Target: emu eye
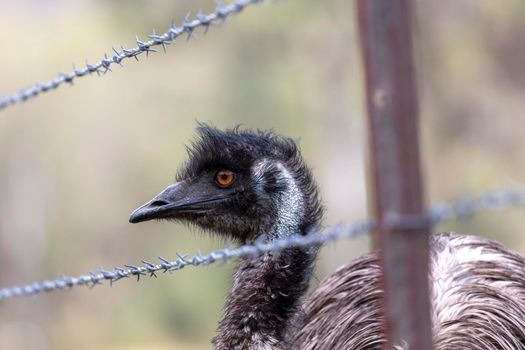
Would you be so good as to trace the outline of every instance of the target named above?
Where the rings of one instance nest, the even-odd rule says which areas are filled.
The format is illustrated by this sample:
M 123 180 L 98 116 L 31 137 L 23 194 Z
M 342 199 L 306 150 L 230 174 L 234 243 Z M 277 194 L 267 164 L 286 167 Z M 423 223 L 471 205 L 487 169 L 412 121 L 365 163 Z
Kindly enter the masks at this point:
M 230 186 L 233 182 L 235 178 L 235 177 L 234 173 L 230 170 L 223 169 L 218 171 L 215 175 L 215 181 L 218 186 L 222 188 L 226 188 Z

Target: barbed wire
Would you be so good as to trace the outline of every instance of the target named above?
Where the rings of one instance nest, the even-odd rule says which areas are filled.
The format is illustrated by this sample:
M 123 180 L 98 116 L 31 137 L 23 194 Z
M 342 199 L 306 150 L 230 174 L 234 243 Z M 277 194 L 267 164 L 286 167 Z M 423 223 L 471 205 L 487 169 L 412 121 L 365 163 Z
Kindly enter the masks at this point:
M 68 290 L 75 286 L 87 286 L 92 288 L 104 281 L 108 281 L 112 284 L 122 279 L 136 276 L 138 282 L 141 276 L 157 277 L 156 272 L 172 272 L 188 266 L 208 266 L 217 262 L 228 262 L 235 258 L 255 258 L 270 252 L 276 252 L 293 247 L 308 247 L 323 244 L 345 238 L 349 239 L 362 236 L 372 230 L 375 226 L 374 220 L 362 220 L 347 226 L 334 226 L 322 232 L 313 232 L 304 236 L 294 236 L 277 239 L 267 242 L 260 241 L 235 248 L 230 247 L 213 251 L 205 255 L 197 253 L 189 258 L 185 255 L 177 254 L 177 259 L 171 261 L 160 256 L 158 264 L 143 260 L 141 265 L 126 265 L 109 270 L 100 269 L 98 272 L 94 272 L 76 277 L 60 277 L 56 279 L 0 289 L 0 301 L 9 298 L 34 295 L 55 290 Z M 525 188 L 512 188 L 504 190 L 492 191 L 476 197 L 464 197 L 452 203 L 440 203 L 433 205 L 423 219 L 428 220 L 433 225 L 453 220 L 468 218 L 482 211 L 491 210 L 501 210 L 513 207 L 525 207 Z
M 148 36 L 150 40 L 146 41 L 141 41 L 137 35 L 136 40 L 137 47 L 126 49 L 122 45 L 120 49 L 112 48 L 113 54 L 109 56 L 105 53 L 103 58 L 95 63 L 86 62 L 84 67 L 78 69 L 73 65 L 73 72 L 65 73 L 61 72 L 56 77 L 49 81 L 44 83 L 38 83 L 31 87 L 19 91 L 5 97 L 0 97 L 0 110 L 4 109 L 17 103 L 36 97 L 42 93 L 58 88 L 61 84 L 68 83 L 72 85 L 75 79 L 95 73 L 98 75 L 105 74 L 111 70 L 111 66 L 117 64 L 121 66 L 123 61 L 130 58 L 135 58 L 138 62 L 138 56 L 145 53 L 146 55 L 158 51 L 153 47 L 162 46 L 165 53 L 167 46 L 173 43 L 182 35 L 187 34 L 188 39 L 194 37 L 196 28 L 204 28 L 204 33 L 207 33 L 210 26 L 221 24 L 231 16 L 240 12 L 247 6 L 263 2 L 265 0 L 236 0 L 228 6 L 219 1 L 215 11 L 209 14 L 204 14 L 199 10 L 194 19 L 191 19 L 189 13 L 185 18 L 180 26 L 173 24 L 165 33 L 158 35 L 153 29 L 153 33 Z

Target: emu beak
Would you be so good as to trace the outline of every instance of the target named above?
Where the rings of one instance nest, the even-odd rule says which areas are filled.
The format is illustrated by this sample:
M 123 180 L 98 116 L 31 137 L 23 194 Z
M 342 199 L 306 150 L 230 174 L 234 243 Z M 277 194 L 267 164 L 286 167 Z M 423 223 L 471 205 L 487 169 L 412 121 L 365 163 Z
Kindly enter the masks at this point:
M 202 188 L 181 181 L 169 186 L 163 191 L 151 200 L 140 207 L 133 211 L 129 219 L 129 223 L 137 223 L 157 219 L 174 218 L 179 214 L 193 212 L 205 212 L 211 209 L 211 204 L 230 198 L 231 194 L 224 193 L 222 194 L 211 193 Z
M 172 211 L 184 204 L 183 199 L 185 197 L 180 195 L 186 191 L 181 191 L 182 183 L 179 182 L 169 186 L 155 197 L 151 200 L 133 211 L 129 219 L 129 223 L 137 223 L 154 219 L 159 219 L 169 217 Z

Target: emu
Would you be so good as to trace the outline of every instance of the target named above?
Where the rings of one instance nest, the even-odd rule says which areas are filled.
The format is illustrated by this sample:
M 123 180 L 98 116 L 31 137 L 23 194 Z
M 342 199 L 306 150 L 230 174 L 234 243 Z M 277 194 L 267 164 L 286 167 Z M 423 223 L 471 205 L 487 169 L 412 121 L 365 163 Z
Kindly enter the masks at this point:
M 189 149 L 189 159 L 179 172 L 175 183 L 132 213 L 130 222 L 135 223 L 155 219 L 171 219 L 193 225 L 242 243 L 263 239 L 270 240 L 295 234 L 305 234 L 320 227 L 323 211 L 319 198 L 317 186 L 294 141 L 271 132 L 255 132 L 237 129 L 223 131 L 201 124 L 198 128 L 198 138 Z M 240 260 L 213 345 L 218 350 L 336 349 L 357 350 L 380 350 L 385 342 L 380 301 L 383 292 L 379 282 L 381 273 L 377 253 L 373 252 L 356 259 L 326 278 L 314 292 L 301 301 L 308 287 L 318 249 L 312 248 L 289 248 L 277 254 L 268 253 L 255 260 Z M 451 233 L 434 234 L 431 239 L 431 270 L 429 278 L 431 293 L 433 336 L 436 349 L 516 350 L 525 349 L 525 259 L 495 242 L 472 236 L 461 236 Z M 396 349 L 405 349 L 402 343 Z

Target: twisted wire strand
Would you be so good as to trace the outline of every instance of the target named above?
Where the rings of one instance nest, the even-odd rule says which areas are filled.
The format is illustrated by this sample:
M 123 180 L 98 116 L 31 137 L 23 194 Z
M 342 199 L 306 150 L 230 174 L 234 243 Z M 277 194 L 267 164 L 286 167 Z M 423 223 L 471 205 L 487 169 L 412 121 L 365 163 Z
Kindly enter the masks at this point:
M 78 69 L 74 67 L 72 72 L 66 73 L 61 72 L 53 79 L 44 83 L 38 83 L 29 88 L 23 89 L 8 96 L 0 97 L 0 110 L 4 109 L 17 103 L 39 96 L 40 94 L 57 88 L 64 83 L 68 83 L 72 85 L 75 79 L 95 73 L 98 75 L 105 74 L 111 70 L 111 66 L 117 64 L 121 66 L 123 61 L 130 58 L 135 58 L 138 62 L 138 55 L 147 54 L 158 51 L 153 47 L 162 46 L 165 53 L 168 45 L 175 43 L 176 39 L 182 35 L 187 34 L 188 39 L 194 37 L 196 28 L 204 28 L 204 33 L 206 33 L 211 25 L 220 25 L 232 15 L 240 13 L 247 6 L 263 2 L 265 0 L 236 0 L 227 6 L 219 2 L 215 11 L 209 14 L 204 14 L 200 11 L 196 14 L 194 19 L 191 19 L 189 13 L 185 18 L 180 26 L 173 25 L 164 33 L 159 35 L 154 31 L 148 36 L 150 40 L 142 41 L 136 36 L 136 47 L 127 49 L 121 46 L 120 50 L 112 47 L 113 53 L 110 57 L 105 53 L 103 58 L 95 63 L 86 62 L 85 66 Z
M 284 249 L 292 247 L 312 247 L 345 238 L 350 239 L 360 237 L 375 228 L 374 220 L 362 220 L 347 226 L 334 226 L 322 232 L 313 232 L 304 236 L 294 236 L 277 239 L 269 242 L 260 241 L 235 248 L 230 247 L 213 251 L 205 255 L 197 253 L 191 257 L 177 253 L 177 259 L 171 261 L 159 256 L 159 262 L 155 263 L 144 261 L 139 265 L 126 265 L 109 270 L 100 269 L 100 271 L 74 277 L 60 277 L 56 279 L 0 289 L 0 301 L 14 297 L 27 296 L 58 290 L 68 290 L 75 286 L 88 286 L 92 288 L 106 280 L 112 284 L 122 279 L 136 276 L 138 282 L 141 276 L 157 277 L 156 272 L 172 272 L 188 266 L 207 266 L 217 262 L 228 262 L 235 258 L 255 258 L 270 252 L 276 253 Z M 434 225 L 453 220 L 468 218 L 482 211 L 504 210 L 513 207 L 525 207 L 525 188 L 512 188 L 504 190 L 489 192 L 477 197 L 465 197 L 451 203 L 439 203 L 433 206 L 423 218 L 430 221 Z

